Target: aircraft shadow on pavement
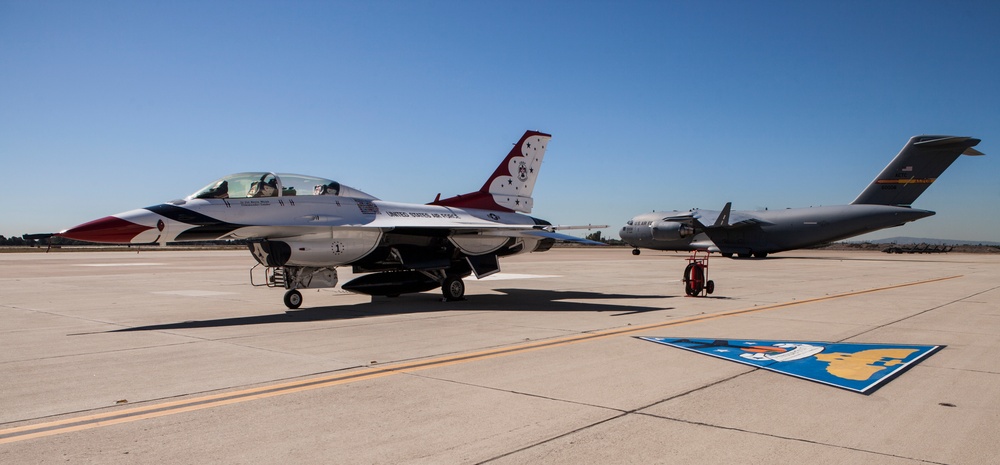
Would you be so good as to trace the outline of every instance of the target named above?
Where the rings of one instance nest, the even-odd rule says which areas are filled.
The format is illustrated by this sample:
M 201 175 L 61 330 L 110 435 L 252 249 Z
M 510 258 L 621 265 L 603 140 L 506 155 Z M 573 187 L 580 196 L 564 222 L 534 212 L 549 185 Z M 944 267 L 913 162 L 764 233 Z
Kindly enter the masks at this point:
M 959 261 L 938 260 L 928 259 L 894 260 L 891 258 L 900 257 L 900 255 L 885 254 L 881 255 L 873 255 L 867 256 L 833 255 L 834 256 L 800 256 L 792 255 L 776 256 L 772 255 L 764 259 L 753 258 L 745 259 L 732 259 L 743 261 L 761 261 L 784 260 L 819 261 L 848 261 L 871 262 L 888 262 L 903 263 L 924 262 L 931 263 L 952 262 L 959 263 Z M 913 255 L 902 255 L 908 257 L 913 257 Z
M 476 312 L 481 311 L 595 312 L 615 312 L 614 316 L 669 310 L 674 307 L 659 307 L 632 305 L 619 305 L 595 302 L 580 302 L 575 300 L 632 300 L 669 298 L 674 296 L 606 294 L 593 292 L 519 289 L 497 289 L 502 295 L 471 295 L 466 301 L 444 302 L 438 297 L 427 293 L 405 295 L 397 298 L 375 298 L 372 302 L 350 305 L 315 307 L 275 314 L 191 321 L 142 326 L 113 330 L 108 333 L 221 327 L 351 319 L 381 316 L 452 311 Z

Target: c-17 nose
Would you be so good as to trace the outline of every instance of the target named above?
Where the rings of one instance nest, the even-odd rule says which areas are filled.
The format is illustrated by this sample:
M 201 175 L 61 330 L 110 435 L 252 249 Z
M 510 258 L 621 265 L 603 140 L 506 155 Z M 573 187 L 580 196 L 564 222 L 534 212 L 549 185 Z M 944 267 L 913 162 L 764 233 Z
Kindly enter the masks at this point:
M 112 216 L 108 216 L 67 229 L 56 234 L 58 236 L 81 241 L 104 243 L 129 243 L 142 232 L 152 229 L 152 227 L 138 224 Z

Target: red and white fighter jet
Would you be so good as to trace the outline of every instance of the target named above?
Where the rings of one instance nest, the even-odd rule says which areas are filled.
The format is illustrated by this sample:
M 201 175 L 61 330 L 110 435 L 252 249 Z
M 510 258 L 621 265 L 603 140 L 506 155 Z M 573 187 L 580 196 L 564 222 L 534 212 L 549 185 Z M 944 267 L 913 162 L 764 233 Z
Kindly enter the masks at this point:
M 264 286 L 287 288 L 283 302 L 291 309 L 298 308 L 303 301 L 299 289 L 334 287 L 338 282 L 336 266 L 352 265 L 354 273 L 366 273 L 342 286 L 345 290 L 372 295 L 397 296 L 401 294 L 426 291 L 440 286 L 447 300 L 461 299 L 466 289 L 462 279 L 474 273 L 478 279 L 500 271 L 499 256 L 548 250 L 557 241 L 599 243 L 557 233 L 556 229 L 581 229 L 590 227 L 556 227 L 545 221 L 521 213 L 531 213 L 533 188 L 551 135 L 528 130 L 478 191 L 434 201 L 426 205 L 388 202 L 332 180 L 308 176 L 262 172 L 239 173 L 222 178 L 186 198 L 105 217 L 62 231 L 56 235 L 87 242 L 140 244 L 229 239 L 247 239 L 250 251 L 264 271 Z

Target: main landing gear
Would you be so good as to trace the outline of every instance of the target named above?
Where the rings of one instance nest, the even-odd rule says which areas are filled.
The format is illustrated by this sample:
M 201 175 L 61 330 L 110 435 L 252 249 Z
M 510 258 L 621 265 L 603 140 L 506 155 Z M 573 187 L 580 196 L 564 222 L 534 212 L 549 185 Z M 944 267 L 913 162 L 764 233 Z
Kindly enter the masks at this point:
M 461 276 L 452 275 L 446 277 L 442 283 L 441 287 L 443 296 L 446 301 L 456 301 L 464 299 L 465 286 Z
M 715 288 L 714 281 L 707 279 L 708 274 L 707 270 L 710 253 L 706 251 L 693 251 L 687 261 L 689 262 L 684 272 L 683 280 L 686 294 L 693 297 L 704 296 L 713 293 Z
M 284 302 L 287 308 L 292 309 L 296 309 L 300 307 L 302 303 L 303 298 L 301 293 L 296 289 L 292 289 L 287 291 L 284 295 Z

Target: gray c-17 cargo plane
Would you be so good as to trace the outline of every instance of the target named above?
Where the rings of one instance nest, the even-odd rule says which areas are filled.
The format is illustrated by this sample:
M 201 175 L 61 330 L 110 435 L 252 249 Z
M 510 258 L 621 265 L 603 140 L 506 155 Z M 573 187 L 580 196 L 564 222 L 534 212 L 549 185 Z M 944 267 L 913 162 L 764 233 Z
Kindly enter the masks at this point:
M 851 204 L 847 205 L 756 211 L 731 211 L 731 201 L 720 211 L 695 209 L 687 212 L 651 212 L 633 217 L 620 231 L 621 238 L 634 247 L 633 254 L 639 255 L 639 248 L 660 250 L 717 252 L 727 257 L 765 258 L 768 254 L 819 245 L 903 224 L 933 215 L 933 211 L 915 209 L 910 206 L 959 155 L 984 155 L 973 148 L 981 140 L 969 137 L 923 135 L 912 137 L 898 154 Z

